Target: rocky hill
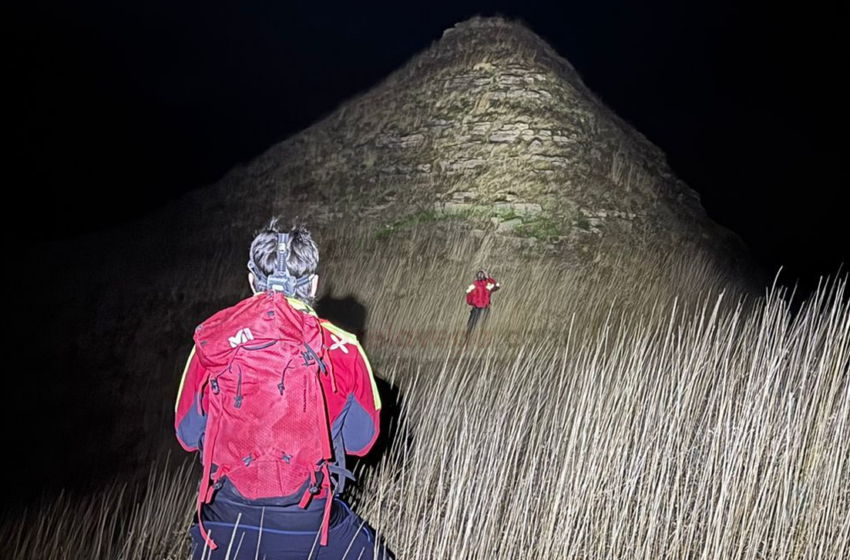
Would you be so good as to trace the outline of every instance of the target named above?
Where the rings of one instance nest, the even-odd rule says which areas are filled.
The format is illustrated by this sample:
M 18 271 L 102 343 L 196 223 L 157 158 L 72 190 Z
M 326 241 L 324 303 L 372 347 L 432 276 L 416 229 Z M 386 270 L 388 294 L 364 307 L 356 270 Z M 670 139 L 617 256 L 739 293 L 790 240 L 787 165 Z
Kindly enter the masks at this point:
M 190 204 L 204 207 L 206 220 L 213 215 L 236 226 L 251 226 L 271 209 L 289 214 L 296 213 L 317 226 L 349 219 L 394 233 L 413 223 L 447 220 L 466 222 L 477 236 L 496 236 L 504 244 L 525 248 L 534 244 L 573 261 L 638 244 L 674 247 L 704 246 L 727 258 L 738 253 L 740 242 L 708 219 L 695 192 L 673 175 L 662 152 L 610 110 L 588 90 L 573 67 L 527 27 L 498 18 L 477 18 L 447 29 L 441 39 L 371 91 L 343 105 L 316 125 L 273 147 L 247 165 L 231 172 L 213 187 L 195 195 Z
M 175 390 L 191 341 L 192 327 L 211 313 L 246 295 L 246 252 L 253 230 L 272 215 L 300 216 L 327 242 L 327 231 L 366 231 L 375 237 L 402 238 L 414 228 L 429 227 L 435 232 L 458 230 L 488 246 L 488 262 L 544 255 L 570 265 L 603 266 L 608 256 L 643 248 L 665 251 L 701 249 L 723 261 L 741 258 L 740 242 L 705 216 L 697 195 L 672 173 L 662 152 L 610 110 L 588 90 L 573 67 L 527 27 L 497 18 L 478 18 L 446 30 L 441 39 L 373 89 L 348 102 L 310 128 L 274 146 L 250 162 L 231 171 L 217 183 L 184 196 L 156 214 L 121 228 L 79 240 L 30 248 L 17 262 L 32 262 L 34 255 L 50 255 L 49 286 L 11 303 L 14 319 L 28 332 L 43 332 L 46 323 L 55 337 L 25 336 L 21 353 L 27 357 L 26 372 L 15 391 L 12 414 L 23 419 L 37 410 L 40 420 L 5 434 L 8 449 L 23 449 L 49 429 L 52 454 L 62 460 L 14 465 L 20 489 L 97 481 L 122 466 L 145 462 L 153 442 L 169 440 Z

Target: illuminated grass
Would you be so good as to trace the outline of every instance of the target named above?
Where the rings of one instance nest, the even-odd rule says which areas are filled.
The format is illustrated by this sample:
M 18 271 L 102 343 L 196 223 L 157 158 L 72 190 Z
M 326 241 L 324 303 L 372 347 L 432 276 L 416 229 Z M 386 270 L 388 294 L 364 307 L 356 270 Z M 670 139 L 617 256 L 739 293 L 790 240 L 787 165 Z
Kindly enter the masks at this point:
M 399 388 L 402 401 L 396 436 L 376 468 L 360 468 L 360 485 L 350 497 L 359 513 L 379 529 L 400 559 L 634 558 L 845 558 L 850 556 L 850 313 L 847 306 L 846 277 L 823 285 L 796 314 L 780 290 L 761 299 L 743 298 L 733 283 L 700 257 L 648 254 L 623 257 L 605 269 L 580 272 L 545 261 L 508 262 L 488 254 L 472 241 L 458 238 L 452 246 L 431 245 L 425 234 L 409 242 L 380 239 L 328 239 L 324 278 L 338 294 L 350 294 L 368 309 L 364 341 L 377 374 Z M 188 545 L 185 533 L 194 503 L 195 479 L 187 468 L 165 478 L 154 468 L 149 493 L 134 501 L 117 485 L 83 502 L 64 498 L 3 527 L 4 559 L 186 558 Z M 458 335 L 466 321 L 463 291 L 477 266 L 486 266 L 505 288 L 495 296 L 490 322 L 462 349 Z

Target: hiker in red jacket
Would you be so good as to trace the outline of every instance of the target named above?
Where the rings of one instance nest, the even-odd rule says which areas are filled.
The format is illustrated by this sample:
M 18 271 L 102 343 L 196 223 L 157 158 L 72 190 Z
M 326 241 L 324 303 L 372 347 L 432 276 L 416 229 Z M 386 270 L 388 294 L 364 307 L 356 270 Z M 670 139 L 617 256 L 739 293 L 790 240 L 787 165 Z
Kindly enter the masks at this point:
M 471 334 L 478 321 L 486 322 L 486 319 L 489 314 L 490 301 L 491 293 L 500 289 L 500 284 L 494 279 L 484 270 L 479 270 L 476 275 L 476 280 L 466 289 L 466 301 L 471 307 L 467 328 L 467 338 Z
M 175 426 L 178 440 L 186 451 L 200 451 L 204 470 L 200 486 L 197 519 L 190 529 L 194 559 L 225 559 L 230 543 L 240 543 L 240 558 L 337 560 L 346 557 L 384 560 L 393 558 L 369 527 L 338 498 L 350 473 L 345 468 L 345 454 L 363 456 L 371 449 L 379 433 L 380 399 L 368 359 L 355 336 L 318 317 L 311 307 L 317 290 L 318 248 L 306 228 L 297 227 L 283 234 L 274 221 L 252 241 L 248 270 L 253 296 L 212 316 L 195 330 L 193 349 L 183 375 L 176 406 Z

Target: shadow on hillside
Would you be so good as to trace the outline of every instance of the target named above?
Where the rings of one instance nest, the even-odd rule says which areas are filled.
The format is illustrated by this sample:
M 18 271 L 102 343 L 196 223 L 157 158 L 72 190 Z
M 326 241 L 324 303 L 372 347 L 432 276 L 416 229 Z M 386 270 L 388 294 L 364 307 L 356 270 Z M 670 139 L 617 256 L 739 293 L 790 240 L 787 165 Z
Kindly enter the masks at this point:
M 381 377 L 379 372 L 375 371 L 375 378 L 378 391 L 382 404 L 380 419 L 380 434 L 369 454 L 365 457 L 352 459 L 351 469 L 359 465 L 370 467 L 376 466 L 393 443 L 397 435 L 400 418 L 400 410 L 401 396 L 399 388 Z M 367 342 L 368 336 L 365 325 L 368 314 L 366 307 L 350 294 L 338 299 L 332 295 L 332 287 L 329 286 L 326 295 L 316 302 L 315 308 L 318 315 L 343 329 L 356 335 L 362 346 L 368 352 Z
M 115 397 L 122 393 L 122 377 L 103 374 L 120 359 L 120 349 L 104 344 L 98 353 L 84 353 L 84 343 L 101 335 L 92 302 L 97 296 L 91 282 L 75 291 L 47 290 L 36 298 L 12 298 L 10 323 L 25 333 L 41 333 L 37 336 L 23 336 L 16 344 L 16 354 L 21 361 L 12 368 L 6 383 L 8 399 L 4 405 L 10 419 L 0 437 L 0 444 L 9 453 L 5 471 L 6 480 L 14 483 L 6 485 L 0 511 L 33 502 L 42 496 L 49 497 L 64 489 L 82 493 L 90 491 L 113 478 L 117 465 L 127 460 L 129 447 L 112 446 L 115 427 L 123 425 L 121 402 Z
M 327 294 L 316 302 L 315 309 L 319 316 L 328 320 L 335 325 L 355 335 L 365 347 L 366 337 L 365 325 L 368 314 L 366 307 L 350 295 L 339 298 L 335 298 L 332 293 L 332 286 L 328 287 Z

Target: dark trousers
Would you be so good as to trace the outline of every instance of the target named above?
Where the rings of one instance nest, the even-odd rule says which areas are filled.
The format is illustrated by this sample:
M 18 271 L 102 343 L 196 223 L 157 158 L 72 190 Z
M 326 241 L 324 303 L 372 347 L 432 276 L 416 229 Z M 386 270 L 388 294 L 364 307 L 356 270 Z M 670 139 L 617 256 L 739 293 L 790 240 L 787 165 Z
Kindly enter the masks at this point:
M 375 535 L 374 531 L 341 500 L 335 500 L 332 511 L 327 546 L 320 546 L 320 527 L 309 528 L 302 523 L 295 529 L 281 528 L 281 519 L 272 520 L 275 516 L 273 507 L 265 509 L 262 532 L 252 512 L 246 511 L 247 515 L 241 518 L 238 527 L 232 520 L 222 521 L 204 520 L 204 527 L 219 547 L 213 551 L 206 547 L 197 524 L 192 525 L 190 532 L 192 543 L 192 560 L 253 560 L 257 557 L 269 560 L 393 560 L 393 556 Z M 226 552 L 231 548 L 229 558 Z
M 489 307 L 480 308 L 473 306 L 470 312 L 467 328 L 467 336 L 469 336 L 472 332 L 478 322 L 481 321 L 482 325 L 482 329 L 485 323 L 490 311 Z

